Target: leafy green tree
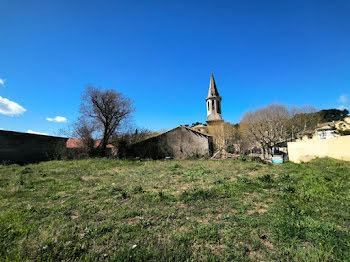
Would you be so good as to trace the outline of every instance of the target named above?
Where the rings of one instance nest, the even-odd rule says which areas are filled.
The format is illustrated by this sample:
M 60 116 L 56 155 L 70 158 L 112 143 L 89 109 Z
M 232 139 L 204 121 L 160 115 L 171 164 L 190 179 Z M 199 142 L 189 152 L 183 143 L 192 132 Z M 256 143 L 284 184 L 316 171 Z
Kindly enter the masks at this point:
M 329 122 L 342 120 L 346 117 L 348 116 L 349 112 L 347 109 L 342 110 L 336 109 L 329 109 L 325 110 L 322 110 L 320 111 L 322 118 L 323 116 L 324 122 Z

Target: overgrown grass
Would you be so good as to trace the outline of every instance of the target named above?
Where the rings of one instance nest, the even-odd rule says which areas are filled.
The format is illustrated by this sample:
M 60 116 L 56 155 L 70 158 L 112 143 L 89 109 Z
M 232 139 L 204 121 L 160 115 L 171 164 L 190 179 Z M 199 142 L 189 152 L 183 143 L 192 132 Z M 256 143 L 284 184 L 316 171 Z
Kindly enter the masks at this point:
M 0 166 L 0 260 L 54 261 L 59 260 L 73 261 L 78 260 L 149 261 L 344 261 L 350 259 L 350 163 L 327 159 L 318 159 L 309 163 L 297 164 L 270 165 L 245 159 L 217 161 L 209 160 L 157 161 L 143 162 L 97 159 L 76 161 L 54 161 L 24 166 Z

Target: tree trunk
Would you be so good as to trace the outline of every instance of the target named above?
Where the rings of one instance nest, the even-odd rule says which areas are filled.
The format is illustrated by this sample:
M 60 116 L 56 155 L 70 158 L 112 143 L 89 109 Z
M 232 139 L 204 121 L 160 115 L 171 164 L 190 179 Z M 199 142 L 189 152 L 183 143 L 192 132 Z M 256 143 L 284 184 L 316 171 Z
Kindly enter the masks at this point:
M 262 145 L 262 156 L 265 161 L 265 149 Z

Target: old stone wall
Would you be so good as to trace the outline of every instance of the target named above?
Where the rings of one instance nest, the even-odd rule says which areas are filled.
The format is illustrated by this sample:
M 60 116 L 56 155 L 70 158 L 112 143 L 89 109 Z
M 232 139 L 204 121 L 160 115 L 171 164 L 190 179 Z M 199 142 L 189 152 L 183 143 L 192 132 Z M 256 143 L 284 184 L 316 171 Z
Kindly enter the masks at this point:
M 136 157 L 158 159 L 163 159 L 167 157 L 176 158 L 183 158 L 190 157 L 194 155 L 205 156 L 211 156 L 213 152 L 212 151 L 212 139 L 211 137 L 196 131 L 184 126 L 180 126 L 160 135 L 140 142 L 132 145 L 128 148 L 127 152 L 127 156 L 132 157 Z
M 32 134 L 9 131 L 0 130 L 0 163 L 14 163 L 23 164 L 37 162 L 47 160 L 54 158 L 57 153 L 62 150 L 66 147 L 66 142 L 67 138 Z

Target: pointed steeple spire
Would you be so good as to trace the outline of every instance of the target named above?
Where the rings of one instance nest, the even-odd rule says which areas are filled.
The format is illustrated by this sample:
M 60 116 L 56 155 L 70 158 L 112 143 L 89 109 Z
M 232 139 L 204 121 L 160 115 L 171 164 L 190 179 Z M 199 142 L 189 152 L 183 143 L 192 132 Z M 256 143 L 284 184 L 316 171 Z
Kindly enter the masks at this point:
M 222 120 L 221 111 L 221 102 L 222 98 L 221 98 L 217 89 L 213 74 L 213 72 L 211 75 L 209 87 L 208 97 L 206 98 L 207 110 L 207 123 L 212 123 L 212 121 L 224 121 Z
M 220 96 L 218 91 L 216 85 L 213 74 L 212 72 L 211 75 L 209 89 L 208 94 L 208 98 L 211 97 L 215 97 L 215 96 L 219 97 Z

